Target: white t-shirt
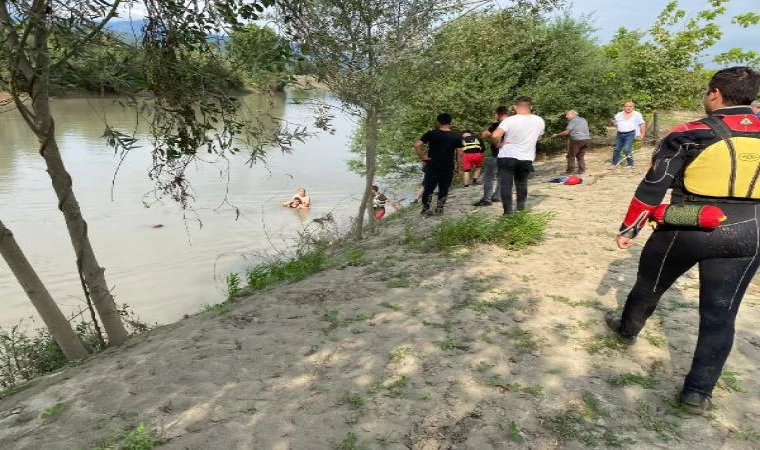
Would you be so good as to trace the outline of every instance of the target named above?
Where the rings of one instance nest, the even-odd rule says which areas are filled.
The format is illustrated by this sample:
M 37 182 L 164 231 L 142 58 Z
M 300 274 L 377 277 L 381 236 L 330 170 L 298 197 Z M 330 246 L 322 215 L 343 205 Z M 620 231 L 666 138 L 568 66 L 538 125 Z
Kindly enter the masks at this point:
M 640 126 L 645 123 L 642 115 L 637 111 L 633 111 L 630 117 L 626 120 L 623 112 L 617 113 L 614 118 L 617 126 L 617 131 L 621 133 L 636 131 L 637 135 L 640 133 Z
M 498 156 L 500 158 L 514 158 L 520 160 L 525 160 L 534 161 L 536 153 L 536 144 L 540 137 L 544 134 L 545 128 L 545 123 L 543 119 L 536 115 L 532 114 L 526 115 L 518 114 L 509 117 L 502 121 L 498 128 L 503 130 L 504 134 Z

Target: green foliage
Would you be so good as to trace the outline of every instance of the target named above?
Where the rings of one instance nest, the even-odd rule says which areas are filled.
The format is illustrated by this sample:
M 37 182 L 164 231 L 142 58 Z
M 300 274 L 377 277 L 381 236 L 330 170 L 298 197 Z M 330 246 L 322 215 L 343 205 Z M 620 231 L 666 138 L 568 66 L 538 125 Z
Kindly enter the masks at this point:
M 680 436 L 680 424 L 668 421 L 662 418 L 660 414 L 651 407 L 645 400 L 639 399 L 637 402 L 637 414 L 641 423 L 645 428 L 658 434 L 661 440 L 666 442 L 671 440 Z
M 508 431 L 508 436 L 510 441 L 520 444 L 524 443 L 525 439 L 520 430 L 518 426 L 514 421 L 510 421 Z
M 108 440 L 100 447 L 95 450 L 153 450 L 161 444 L 161 440 L 155 435 L 151 429 L 140 423 L 135 429 Z
M 233 299 L 240 296 L 242 291 L 241 283 L 241 279 L 238 273 L 231 273 L 226 277 L 228 299 Z
M 291 64 L 294 55 L 287 41 L 278 35 L 275 31 L 268 27 L 263 27 L 253 24 L 249 24 L 232 32 L 230 36 L 230 42 L 226 49 L 229 58 L 233 65 L 258 85 L 280 90 L 290 80 Z
M 311 250 L 298 251 L 295 257 L 290 259 L 278 259 L 255 266 L 247 270 L 246 275 L 249 289 L 256 291 L 263 289 L 273 284 L 283 281 L 298 281 L 303 279 L 310 275 L 323 269 L 326 261 L 326 255 L 324 249 L 309 249 Z
M 717 385 L 719 388 L 729 392 L 745 392 L 744 388 L 738 378 L 740 374 L 725 367 L 722 371 L 719 379 Z
M 722 34 L 717 22 L 726 11 L 724 5 L 728 0 L 711 0 L 709 7 L 688 18 L 684 10 L 679 8 L 677 0 L 669 2 L 659 15 L 654 25 L 646 32 L 621 28 L 610 43 L 603 47 L 615 66 L 613 76 L 618 89 L 619 102 L 632 99 L 641 110 L 650 111 L 657 109 L 694 108 L 698 106 L 710 72 L 705 69 L 701 61 L 704 52 L 718 41 Z
M 648 374 L 644 375 L 633 373 L 624 373 L 607 380 L 610 385 L 618 387 L 623 387 L 633 385 L 638 385 L 646 389 L 652 389 L 657 385 L 658 381 L 657 377 L 653 374 Z
M 203 304 L 201 308 L 201 312 L 206 313 L 210 313 L 208 312 L 219 314 L 223 314 L 232 311 L 232 305 L 229 301 L 216 304 Z
M 335 448 L 335 450 L 369 450 L 366 446 L 360 442 L 357 436 L 354 432 L 348 432 L 344 440 L 339 443 Z
M 510 249 L 519 249 L 536 244 L 544 238 L 546 227 L 551 215 L 543 213 L 521 212 L 500 216 L 496 218 L 475 212 L 456 219 L 446 218 L 432 230 L 433 239 L 437 247 L 442 250 L 456 246 L 491 243 Z
M 62 403 L 58 403 L 48 408 L 42 412 L 40 418 L 47 421 L 53 420 L 58 417 L 62 413 L 64 409 L 64 405 Z

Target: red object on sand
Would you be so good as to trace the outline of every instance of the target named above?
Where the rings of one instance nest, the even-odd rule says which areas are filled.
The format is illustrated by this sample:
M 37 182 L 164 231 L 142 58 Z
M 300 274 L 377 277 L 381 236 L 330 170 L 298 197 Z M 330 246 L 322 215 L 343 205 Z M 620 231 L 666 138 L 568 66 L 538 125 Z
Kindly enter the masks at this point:
M 582 183 L 582 179 L 579 176 L 573 175 L 567 177 L 567 180 L 563 183 L 566 185 L 576 185 Z

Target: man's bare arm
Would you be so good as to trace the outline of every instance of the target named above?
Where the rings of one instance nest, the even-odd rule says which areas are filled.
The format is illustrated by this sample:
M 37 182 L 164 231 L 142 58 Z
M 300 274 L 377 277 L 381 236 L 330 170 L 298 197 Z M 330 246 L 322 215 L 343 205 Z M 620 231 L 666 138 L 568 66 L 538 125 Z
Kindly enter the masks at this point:
M 419 160 L 421 161 L 425 161 L 429 160 L 429 158 L 425 153 L 423 148 L 424 144 L 424 142 L 420 140 L 419 140 L 415 142 L 414 146 L 414 150 L 417 155 Z
M 504 135 L 504 130 L 500 128 L 497 128 L 491 135 L 491 140 L 494 145 L 498 148 L 501 146 L 502 142 L 501 143 L 502 138 Z

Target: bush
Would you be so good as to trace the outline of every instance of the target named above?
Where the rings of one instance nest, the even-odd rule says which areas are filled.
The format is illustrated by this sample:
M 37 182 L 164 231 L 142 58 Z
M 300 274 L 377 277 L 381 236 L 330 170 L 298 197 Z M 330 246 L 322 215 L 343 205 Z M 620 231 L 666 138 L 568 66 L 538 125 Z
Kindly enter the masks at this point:
M 490 243 L 509 249 L 519 249 L 536 244 L 544 238 L 546 226 L 551 216 L 545 213 L 519 212 L 495 218 L 476 212 L 457 219 L 445 218 L 433 231 L 433 239 L 437 247 L 441 250 L 457 246 Z
M 322 269 L 326 260 L 326 255 L 324 249 L 319 248 L 314 250 L 302 251 L 297 252 L 296 257 L 287 260 L 279 259 L 252 267 L 246 273 L 249 288 L 254 291 L 263 289 L 273 284 L 283 281 L 299 281 L 316 272 Z

